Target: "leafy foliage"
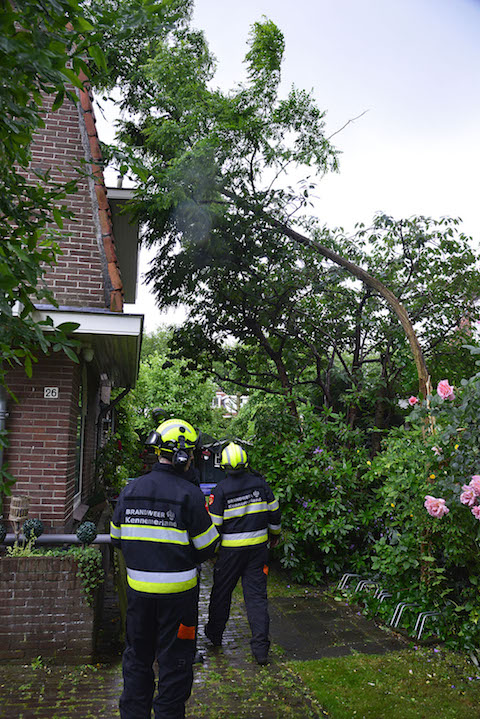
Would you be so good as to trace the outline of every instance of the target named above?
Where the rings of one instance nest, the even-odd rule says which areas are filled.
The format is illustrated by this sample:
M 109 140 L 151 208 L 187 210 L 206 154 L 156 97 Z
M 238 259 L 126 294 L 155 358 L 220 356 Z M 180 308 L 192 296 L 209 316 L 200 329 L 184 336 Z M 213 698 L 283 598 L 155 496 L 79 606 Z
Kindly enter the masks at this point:
M 158 243 L 158 252 L 149 275 L 161 306 L 183 302 L 190 307 L 190 320 L 178 336 L 182 343 L 181 352 L 195 358 L 195 346 L 201 353 L 211 345 L 217 353 L 229 335 L 261 345 L 265 360 L 274 367 L 265 370 L 280 381 L 280 392 L 289 391 L 289 382 L 276 340 L 268 337 L 264 327 L 280 322 L 287 315 L 280 300 L 307 287 L 304 276 L 295 277 L 293 251 L 288 252 L 283 238 L 242 205 L 243 199 L 285 218 L 308 201 L 309 183 L 302 184 L 301 190 L 275 186 L 289 165 L 312 166 L 322 173 L 336 166 L 336 153 L 324 136 L 324 113 L 320 112 L 309 94 L 293 89 L 286 98 L 279 97 L 280 69 L 284 46 L 283 34 L 267 18 L 253 26 L 246 58 L 250 83 L 226 95 L 210 87 L 214 64 L 202 34 L 188 28 L 188 12 L 169 25 L 164 18 L 156 18 L 158 29 L 156 41 L 140 33 L 138 46 L 143 62 L 143 81 L 134 68 L 122 64 L 122 109 L 128 111 L 118 133 L 119 147 L 110 149 L 120 166 L 127 164 L 138 182 L 136 209 L 146 224 L 146 243 Z M 285 291 L 281 285 L 293 281 L 293 287 Z
M 382 431 L 403 421 L 395 402 L 398 387 L 415 386 L 415 371 L 402 328 L 377 295 L 310 248 L 286 238 L 281 225 L 295 223 L 323 245 L 363 267 L 393 291 L 411 315 L 429 361 L 439 370 L 452 363 L 461 307 L 473 321 L 478 313 L 474 301 L 479 277 L 470 240 L 458 231 L 458 220 L 419 218 L 395 221 L 386 215 L 377 216 L 370 227 L 359 226 L 353 239 L 327 229 L 306 213 L 316 180 L 337 167 L 337 154 L 325 134 L 324 115 L 307 92 L 294 87 L 285 97 L 280 90 L 284 37 L 267 17 L 252 26 L 245 59 L 249 82 L 225 94 L 212 86 L 214 63 L 203 36 L 189 28 L 190 3 L 180 15 L 175 1 L 145 24 L 149 5 L 136 0 L 131 34 L 136 38 L 134 56 L 141 59 L 142 78 L 128 57 L 114 76 L 122 86 L 121 108 L 125 111 L 112 157 L 138 179 L 135 207 L 146 224 L 146 242 L 159 248 L 148 276 L 161 308 L 181 303 L 189 308 L 188 320 L 176 334 L 179 357 L 190 359 L 189 368 L 199 368 L 217 377 L 220 384 L 231 382 L 249 390 L 259 389 L 288 397 L 294 415 L 299 399 L 348 411 L 349 423 L 372 427 L 372 444 L 377 451 Z M 104 43 L 107 55 L 116 33 L 127 32 L 122 1 L 108 2 L 120 16 Z M 288 172 L 293 169 L 304 177 L 294 188 L 287 185 Z M 157 29 L 156 40 L 151 33 L 153 24 Z
M 222 432 L 225 425 L 221 410 L 217 410 L 212 407 L 212 401 L 215 395 L 216 386 L 213 381 L 200 372 L 189 370 L 187 360 L 177 357 L 175 352 L 176 336 L 172 331 L 160 329 L 148 338 L 143 349 L 139 375 L 136 387 L 130 394 L 129 400 L 133 415 L 131 419 L 134 428 L 141 437 L 145 437 L 151 430 L 153 426 L 152 409 L 163 408 L 166 417 L 178 416 L 186 420 L 203 431 L 215 435 Z
M 134 414 L 129 394 L 115 406 L 115 431 L 97 453 L 96 458 L 96 480 L 101 487 L 114 496 L 118 495 L 128 478 L 135 477 L 141 474 L 144 469 L 143 445 L 134 427 Z M 112 398 L 113 400 L 118 391 L 114 391 Z
M 421 426 L 410 429 L 403 427 L 391 431 L 382 452 L 374 458 L 370 471 L 378 487 L 377 492 L 380 502 L 381 533 L 373 547 L 372 567 L 377 573 L 395 580 L 408 587 L 421 586 L 422 555 L 428 554 L 426 537 L 428 528 L 430 541 L 432 525 L 423 507 L 424 496 L 431 490 L 433 480 L 429 478 L 435 468 L 434 455 L 431 449 L 433 442 L 426 445 Z
M 103 56 L 96 44 L 97 36 L 92 25 L 83 16 L 77 0 L 19 0 L 15 2 L 1 2 L 0 71 L 2 78 L 0 93 L 0 231 L 0 384 L 4 386 L 8 368 L 22 365 L 29 377 L 38 353 L 63 350 L 72 361 L 78 361 L 74 348 L 77 343 L 68 336 L 78 325 L 68 322 L 54 329 L 52 321 L 38 322 L 31 316 L 37 302 L 56 304 L 51 293 L 42 281 L 45 269 L 54 264 L 60 251 L 59 234 L 64 219 L 73 216 L 64 200 L 76 190 L 76 181 L 60 183 L 47 174 L 30 166 L 30 148 L 35 132 L 44 126 L 44 95 L 55 95 L 53 110 L 61 106 L 66 97 L 77 100 L 74 89 L 83 87 L 78 77 L 80 71 L 88 73 L 85 57 L 86 52 L 97 62 L 103 64 Z M 4 465 L 0 470 L 0 493 L 9 493 L 13 479 Z M 5 435 L 0 438 L 1 447 L 5 447 Z
M 100 584 L 104 583 L 104 572 L 102 564 L 102 554 L 96 547 L 85 547 L 71 547 L 65 554 L 72 556 L 78 562 L 78 575 L 81 581 L 86 597 L 89 606 L 94 606 L 96 592 Z
M 40 4 L 31 0 L 21 0 L 15 3 L 2 3 L 2 40 L 0 44 L 0 69 L 2 73 L 0 127 L 0 183 L 2 187 L 0 206 L 2 242 L 0 246 L 0 313 L 3 319 L 0 325 L 0 349 L 1 353 L 0 376 L 3 385 L 6 369 L 15 364 L 22 364 L 30 377 L 36 352 L 63 349 L 73 361 L 78 361 L 67 334 L 75 328 L 69 323 L 54 330 L 51 322 L 37 323 L 30 317 L 36 301 L 47 301 L 55 304 L 51 293 L 41 281 L 45 268 L 55 263 L 60 250 L 58 229 L 63 227 L 63 219 L 73 216 L 64 201 L 77 188 L 74 181 L 62 183 L 53 180 L 49 175 L 30 167 L 30 148 L 35 132 L 44 126 L 43 96 L 56 94 L 53 110 L 59 107 L 67 96 L 77 101 L 72 87 L 83 88 L 78 76 L 79 71 L 89 72 L 83 54 L 95 46 L 96 38 L 92 25 L 83 17 L 76 0 L 45 0 Z M 11 312 L 18 302 L 21 309 L 19 316 Z M 88 39 L 82 37 L 87 30 Z
M 264 403 L 255 416 L 255 439 L 250 452 L 251 464 L 263 474 L 274 490 L 282 509 L 282 540 L 278 551 L 282 565 L 289 569 L 295 581 L 305 581 L 315 584 L 321 582 L 327 575 L 335 576 L 347 565 L 363 568 L 375 528 L 375 504 L 373 500 L 373 486 L 368 470 L 369 462 L 361 433 L 350 430 L 340 416 L 329 410 L 318 416 L 308 406 L 303 413 L 301 429 L 294 424 L 286 406 L 276 399 L 268 415 Z
M 478 422 L 480 407 L 480 375 L 476 374 L 455 391 L 455 397 L 450 402 L 436 395 L 419 404 L 410 415 L 411 427 L 391 431 L 382 452 L 372 462 L 371 474 L 379 485 L 377 495 L 382 507 L 380 511 L 382 531 L 373 548 L 372 569 L 379 574 L 397 599 L 405 597 L 426 608 L 437 608 L 442 615 L 432 630 L 436 635 L 454 645 L 469 648 L 478 645 L 480 609 L 478 590 L 480 563 L 480 524 L 468 507 L 460 502 L 462 486 L 469 483 L 472 476 L 479 473 Z M 441 518 L 429 516 L 424 506 L 426 494 L 445 499 L 449 512 Z M 365 601 L 371 611 L 388 612 L 388 602 L 382 609 L 368 597 Z M 425 423 L 428 418 L 433 432 L 425 433 Z M 472 347 L 474 353 L 479 353 L 478 348 Z

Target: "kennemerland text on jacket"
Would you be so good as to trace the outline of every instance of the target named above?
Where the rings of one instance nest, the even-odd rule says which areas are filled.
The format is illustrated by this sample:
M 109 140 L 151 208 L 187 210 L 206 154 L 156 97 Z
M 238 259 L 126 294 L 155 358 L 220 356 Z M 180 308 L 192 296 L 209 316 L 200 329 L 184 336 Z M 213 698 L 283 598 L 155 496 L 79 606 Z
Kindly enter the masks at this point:
M 217 530 L 205 508 L 204 497 L 200 489 L 185 479 L 168 463 L 156 463 L 151 472 L 132 481 L 124 488 L 117 502 L 111 524 L 112 543 L 121 548 L 127 568 L 127 582 L 132 589 L 146 594 L 167 595 L 189 591 L 197 585 L 197 571 L 196 566 L 213 555 L 219 539 Z
M 281 517 L 278 500 L 276 500 L 270 487 L 261 475 L 245 471 L 227 475 L 213 490 L 209 500 L 209 507 L 211 518 L 221 534 L 221 547 L 243 548 L 267 543 L 269 534 L 275 535 L 280 533 L 281 527 Z

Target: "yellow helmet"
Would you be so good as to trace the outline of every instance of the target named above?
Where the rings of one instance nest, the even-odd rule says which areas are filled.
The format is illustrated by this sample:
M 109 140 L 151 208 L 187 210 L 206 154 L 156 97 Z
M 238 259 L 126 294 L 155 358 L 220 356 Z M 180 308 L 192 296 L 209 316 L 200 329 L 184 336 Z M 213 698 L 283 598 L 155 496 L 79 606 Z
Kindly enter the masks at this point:
M 167 419 L 159 425 L 156 430 L 151 432 L 146 440 L 146 444 L 153 447 L 157 453 L 163 452 L 172 453 L 179 449 L 188 451 L 193 449 L 197 446 L 199 437 L 197 430 L 189 423 L 181 419 Z
M 220 466 L 222 469 L 232 471 L 239 471 L 245 469 L 248 465 L 248 459 L 246 451 L 238 444 L 231 442 L 223 450 L 221 455 Z

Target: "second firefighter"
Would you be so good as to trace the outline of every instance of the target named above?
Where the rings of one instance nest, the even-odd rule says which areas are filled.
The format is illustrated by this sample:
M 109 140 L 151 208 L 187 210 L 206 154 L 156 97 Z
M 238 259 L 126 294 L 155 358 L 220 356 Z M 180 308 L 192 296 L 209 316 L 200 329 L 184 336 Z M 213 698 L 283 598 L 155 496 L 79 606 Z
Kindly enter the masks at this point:
M 267 590 L 268 560 L 268 541 L 272 547 L 277 545 L 281 528 L 281 518 L 279 505 L 270 487 L 262 476 L 248 469 L 248 456 L 239 444 L 229 443 L 221 454 L 221 467 L 226 473 L 226 477 L 213 490 L 209 500 L 210 515 L 221 536 L 221 545 L 214 571 L 214 579 L 210 598 L 208 623 L 205 628 L 205 634 L 215 646 L 221 646 L 223 633 L 229 617 L 232 593 L 240 577 L 252 637 L 250 642 L 252 653 L 259 664 L 267 664 L 270 643 L 269 638 L 269 620 Z

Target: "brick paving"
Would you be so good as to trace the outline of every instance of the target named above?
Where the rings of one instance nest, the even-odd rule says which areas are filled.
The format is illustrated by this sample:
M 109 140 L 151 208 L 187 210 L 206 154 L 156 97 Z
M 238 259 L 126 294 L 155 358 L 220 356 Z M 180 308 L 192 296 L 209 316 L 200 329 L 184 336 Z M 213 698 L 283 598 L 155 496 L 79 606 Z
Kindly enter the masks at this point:
M 326 716 L 324 712 L 308 695 L 296 676 L 289 670 L 287 662 L 292 659 L 302 660 L 344 655 L 352 652 L 381 653 L 406 647 L 402 640 L 383 631 L 348 607 L 316 593 L 304 597 L 276 598 L 270 600 L 272 648 L 272 663 L 266 667 L 259 667 L 251 658 L 249 642 L 250 634 L 241 592 L 238 587 L 234 595 L 231 614 L 221 648 L 213 648 L 203 634 L 212 579 L 212 567 L 207 563 L 202 572 L 199 612 L 199 649 L 204 662 L 196 665 L 192 696 L 187 705 L 187 719 L 277 719 L 285 717 L 303 719 Z M 89 666 L 44 666 L 40 659 L 25 666 L 0 665 L 0 719 L 112 719 L 119 717 L 118 702 L 122 687 L 121 664 L 121 647 L 111 629 L 118 626 L 118 612 L 110 594 L 97 660 Z

